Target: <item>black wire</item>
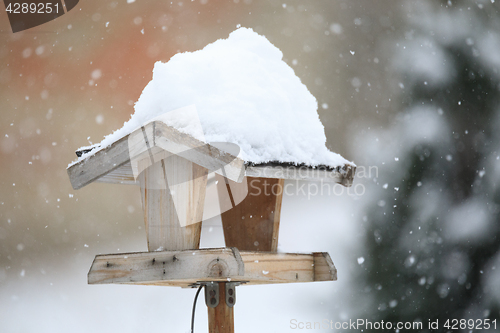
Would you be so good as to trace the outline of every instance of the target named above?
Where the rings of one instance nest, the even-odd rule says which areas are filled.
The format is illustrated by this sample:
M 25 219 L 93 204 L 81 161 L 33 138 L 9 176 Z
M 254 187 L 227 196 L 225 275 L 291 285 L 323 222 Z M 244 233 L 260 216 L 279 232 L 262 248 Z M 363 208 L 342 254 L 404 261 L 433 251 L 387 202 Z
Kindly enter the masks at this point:
M 194 299 L 192 311 L 191 328 L 191 333 L 194 333 L 194 327 L 195 311 L 197 299 L 200 292 L 203 287 L 201 284 L 197 291 Z

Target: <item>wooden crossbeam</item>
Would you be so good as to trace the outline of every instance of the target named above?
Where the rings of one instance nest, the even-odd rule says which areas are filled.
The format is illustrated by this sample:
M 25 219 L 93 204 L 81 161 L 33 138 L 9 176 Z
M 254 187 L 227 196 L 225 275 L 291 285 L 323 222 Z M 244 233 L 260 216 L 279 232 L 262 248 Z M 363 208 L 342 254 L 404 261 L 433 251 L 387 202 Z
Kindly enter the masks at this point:
M 101 255 L 96 256 L 88 275 L 88 284 L 116 283 L 147 284 L 147 282 L 166 282 L 184 280 L 195 281 L 199 279 L 224 279 L 229 276 L 239 276 L 244 274 L 244 264 L 237 250 L 233 248 L 175 251 L 142 252 L 136 253 Z
M 188 287 L 198 282 L 221 281 L 243 282 L 248 285 L 259 284 L 288 283 L 326 281 L 335 281 L 337 277 L 337 271 L 328 253 L 321 252 L 305 254 L 239 251 L 235 248 L 208 249 L 177 251 L 145 252 L 136 253 L 101 255 L 96 256 L 88 275 L 88 284 L 108 284 L 112 283 L 123 284 L 158 285 Z

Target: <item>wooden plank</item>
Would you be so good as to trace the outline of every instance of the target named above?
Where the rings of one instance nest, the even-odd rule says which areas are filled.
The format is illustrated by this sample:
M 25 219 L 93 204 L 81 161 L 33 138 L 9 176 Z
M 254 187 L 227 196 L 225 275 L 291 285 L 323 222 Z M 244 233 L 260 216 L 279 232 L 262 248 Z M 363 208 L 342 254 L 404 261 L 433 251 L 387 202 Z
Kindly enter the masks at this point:
M 278 246 L 279 231 L 281 212 L 282 202 L 284 190 L 284 179 L 279 179 L 277 185 L 277 189 L 282 189 L 275 194 L 275 201 L 273 213 L 274 214 L 273 219 L 273 226 L 272 237 L 271 252 L 277 252 Z
M 108 283 L 131 284 L 187 287 L 197 282 L 216 281 L 222 282 L 226 281 L 239 282 L 250 285 L 259 284 L 290 283 L 324 281 L 335 281 L 337 277 L 337 271 L 328 253 L 315 253 L 303 254 L 239 251 L 234 248 L 223 248 L 219 249 L 206 249 L 187 251 L 171 251 L 105 255 L 97 255 L 88 275 L 89 284 L 103 284 Z M 174 255 L 179 260 L 174 260 Z M 152 264 L 154 258 L 156 264 Z
M 234 333 L 234 314 L 233 307 L 227 306 L 226 300 L 225 282 L 219 282 L 219 301 L 218 305 L 214 308 L 207 306 L 208 312 L 208 321 L 209 333 Z
M 167 158 L 154 163 L 143 171 L 139 177 L 141 194 L 143 204 L 145 225 L 147 234 L 149 251 L 199 249 L 200 238 L 207 179 L 207 170 L 185 159 L 174 154 Z
M 139 182 L 135 180 L 130 161 L 127 162 L 97 179 L 96 178 L 96 182 L 103 183 L 117 184 L 132 185 L 139 185 Z
M 71 165 L 67 170 L 73 189 L 79 189 L 97 180 L 108 183 L 136 184 L 130 180 L 134 177 L 133 170 L 124 165 L 134 159 L 139 159 L 143 156 L 147 156 L 151 151 L 156 155 L 155 147 L 167 150 L 239 183 L 244 176 L 255 177 L 302 180 L 320 180 L 336 182 L 345 186 L 351 186 L 356 169 L 356 167 L 348 164 L 333 169 L 329 168 L 315 168 L 304 166 L 295 166 L 285 163 L 274 163 L 262 166 L 246 165 L 244 161 L 212 145 L 202 142 L 159 121 L 153 121 L 115 142 L 108 147 L 103 148 L 96 153 Z
M 240 182 L 244 175 L 244 161 L 215 147 L 200 141 L 159 121 L 153 121 L 111 144 L 92 155 L 70 166 L 67 170 L 73 189 L 79 189 L 103 177 L 122 165 L 142 156 L 147 156 L 154 147 L 160 148 L 185 158 L 212 171 L 222 174 L 235 181 Z M 108 176 L 107 182 L 114 180 Z
M 300 172 L 283 172 L 283 168 L 289 168 L 289 166 L 285 166 L 281 167 L 277 166 L 268 166 L 264 167 L 246 166 L 245 175 L 255 177 L 259 175 L 265 175 L 265 178 L 276 178 L 298 180 L 310 180 L 335 182 L 348 187 L 352 186 L 354 174 L 356 168 L 351 166 L 346 167 L 347 171 L 345 175 L 341 175 L 336 171 L 328 171 L 325 173 L 319 172 L 312 168 L 308 168 L 312 171 L 309 175 L 306 171 L 300 171 L 301 175 L 296 175 Z M 97 182 L 123 184 L 130 185 L 136 185 L 138 184 L 134 179 L 132 170 L 130 164 L 126 163 L 121 167 L 114 170 L 96 180 Z
M 170 251 L 150 252 L 104 255 L 97 255 L 88 274 L 88 284 L 95 284 L 124 283 L 151 284 L 159 282 L 179 281 L 183 280 L 190 281 L 196 281 L 200 279 L 225 279 L 230 276 L 238 276 L 243 275 L 244 271 L 243 263 L 237 249 L 222 248 L 220 249 L 210 249 L 186 251 Z
M 167 151 L 178 155 L 209 170 L 222 175 L 236 182 L 241 182 L 244 176 L 245 168 L 245 162 L 239 158 L 219 149 L 212 145 L 204 143 L 187 134 L 180 132 L 174 128 L 161 122 L 156 122 L 155 131 L 155 146 L 159 147 Z
M 302 282 L 325 281 L 332 281 L 336 280 L 336 269 L 332 262 L 327 262 L 325 256 L 330 257 L 327 253 L 298 254 L 282 253 L 265 253 L 241 251 L 240 253 L 244 264 L 245 270 L 244 279 L 248 280 L 252 284 L 287 283 Z M 328 266 L 328 271 L 332 272 L 331 276 L 324 273 L 325 267 Z M 316 275 L 316 263 L 321 272 Z M 314 259 L 318 256 L 317 263 Z
M 334 182 L 342 185 L 348 187 L 352 185 L 353 180 L 356 169 L 356 167 L 348 164 L 335 169 L 315 168 L 304 166 L 294 166 L 285 164 L 283 165 L 255 166 L 247 165 L 245 172 L 245 176 L 269 178 L 287 179 L 296 180 L 310 180 Z
M 154 147 L 146 151 L 138 154 L 134 159 L 133 163 L 128 162 L 95 180 L 96 182 L 117 184 L 134 185 L 140 185 L 136 177 L 149 166 L 152 164 L 151 161 L 156 162 L 173 155 L 160 147 Z M 219 173 L 222 173 L 222 170 L 218 170 Z
M 240 184 L 239 184 L 216 174 L 217 185 L 225 242 L 226 247 L 236 247 L 242 251 L 261 251 L 276 252 L 278 241 L 280 215 L 283 191 L 283 184 L 284 180 L 248 177 Z M 246 193 L 244 199 L 237 205 L 235 198 L 242 198 L 242 193 Z
M 81 188 L 93 182 L 131 160 L 128 139 L 128 135 L 116 141 L 108 147 L 102 149 L 89 157 L 78 162 L 70 166 L 67 170 L 68 175 L 73 188 L 76 190 Z M 152 132 L 152 125 L 146 125 L 144 130 Z
M 315 274 L 314 279 L 316 281 L 337 281 L 337 271 L 329 254 L 325 252 L 320 252 L 318 253 L 313 253 L 314 261 L 314 267 L 315 265 L 314 274 Z

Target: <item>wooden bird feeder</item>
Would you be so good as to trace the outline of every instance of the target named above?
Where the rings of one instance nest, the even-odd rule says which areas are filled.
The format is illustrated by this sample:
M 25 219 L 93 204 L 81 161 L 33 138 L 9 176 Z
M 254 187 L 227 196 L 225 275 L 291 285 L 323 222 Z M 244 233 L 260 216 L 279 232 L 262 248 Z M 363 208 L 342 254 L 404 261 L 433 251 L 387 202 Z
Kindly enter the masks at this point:
M 88 284 L 106 284 L 110 283 L 188 287 L 205 286 L 205 299 L 208 307 L 210 332 L 234 332 L 233 313 L 236 285 L 330 281 L 337 280 L 337 271 L 328 253 L 321 252 L 305 254 L 277 252 L 284 179 L 332 181 L 347 186 L 351 186 L 356 167 L 348 164 L 332 168 L 316 168 L 275 163 L 257 165 L 246 162 L 215 146 L 202 142 L 159 121 L 153 121 L 106 147 L 94 147 L 98 151 L 71 165 L 67 170 L 73 189 L 79 189 L 93 182 L 124 184 L 135 184 L 140 186 L 148 244 L 148 252 L 97 255 L 88 274 Z M 226 248 L 199 249 L 207 176 L 210 171 L 215 171 Z M 78 157 L 91 150 L 77 151 Z

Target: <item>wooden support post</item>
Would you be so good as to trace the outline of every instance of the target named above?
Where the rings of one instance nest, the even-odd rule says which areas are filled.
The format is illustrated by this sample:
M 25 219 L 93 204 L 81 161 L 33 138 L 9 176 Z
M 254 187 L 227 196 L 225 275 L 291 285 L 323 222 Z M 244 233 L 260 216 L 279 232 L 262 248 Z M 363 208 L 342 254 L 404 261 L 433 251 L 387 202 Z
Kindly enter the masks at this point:
M 208 317 L 209 333 L 234 333 L 234 318 L 233 307 L 229 307 L 226 302 L 226 290 L 225 292 L 226 282 L 219 282 L 219 301 L 218 305 L 214 308 L 208 306 Z
M 263 178 L 255 177 L 246 177 L 246 182 L 241 183 L 237 183 L 219 175 L 216 175 L 219 198 L 219 202 L 222 212 L 221 216 L 226 247 L 236 247 L 241 251 L 256 251 L 277 252 L 281 206 L 284 187 L 284 179 Z M 240 193 L 247 190 L 248 185 L 248 193 L 241 203 L 235 204 L 234 197 L 241 196 Z M 233 207 L 227 211 L 226 207 Z

